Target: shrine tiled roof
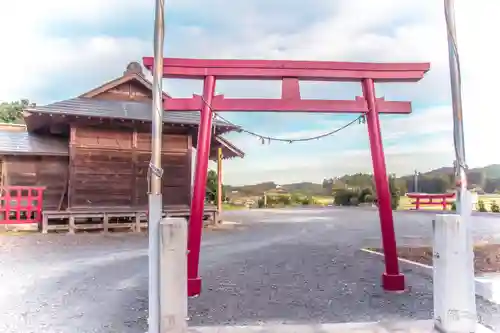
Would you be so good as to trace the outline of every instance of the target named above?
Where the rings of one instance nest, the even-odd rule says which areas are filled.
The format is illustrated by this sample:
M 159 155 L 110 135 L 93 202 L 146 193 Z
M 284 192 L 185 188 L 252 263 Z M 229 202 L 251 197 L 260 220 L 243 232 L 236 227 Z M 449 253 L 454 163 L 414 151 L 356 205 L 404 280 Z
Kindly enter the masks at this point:
M 42 113 L 56 115 L 67 115 L 129 120 L 146 121 L 151 121 L 152 117 L 152 107 L 151 102 L 127 101 L 106 100 L 90 98 L 79 97 L 61 101 L 42 106 L 37 106 L 26 111 L 34 113 Z M 168 111 L 164 113 L 164 123 L 198 125 L 200 121 L 200 112 L 194 111 Z M 214 126 L 227 127 L 234 129 L 237 127 L 215 119 Z
M 46 156 L 68 156 L 68 144 L 67 139 L 59 138 L 51 136 L 43 136 L 25 131 L 2 131 L 0 128 L 0 155 L 17 155 Z

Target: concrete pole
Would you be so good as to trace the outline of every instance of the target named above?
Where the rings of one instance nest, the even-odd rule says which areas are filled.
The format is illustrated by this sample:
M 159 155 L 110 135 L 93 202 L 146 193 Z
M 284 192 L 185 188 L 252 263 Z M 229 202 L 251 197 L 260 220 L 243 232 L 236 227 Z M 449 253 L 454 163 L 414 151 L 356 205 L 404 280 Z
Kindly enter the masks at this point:
M 149 166 L 150 185 L 148 218 L 149 256 L 149 292 L 148 315 L 149 333 L 160 333 L 160 254 L 159 256 L 160 248 L 159 240 L 160 228 L 160 222 L 162 218 L 162 180 L 163 172 L 161 160 L 163 119 L 163 104 L 162 100 L 163 94 L 162 86 L 163 72 L 164 21 L 164 0 L 156 0 L 155 13 L 154 36 L 154 56 L 153 79 L 152 96 L 153 94 L 152 111 L 152 131 L 151 160 Z
M 182 218 L 165 218 L 161 223 L 161 288 L 160 292 L 161 296 L 161 321 L 160 325 L 162 333 L 182 333 L 187 332 L 188 304 L 187 281 L 187 221 Z
M 477 316 L 475 297 L 475 287 L 472 243 L 468 235 L 467 225 L 460 215 L 448 214 L 450 215 L 437 215 L 433 223 L 433 254 L 433 270 L 434 320 L 437 331 L 447 333 L 465 333 L 476 332 Z

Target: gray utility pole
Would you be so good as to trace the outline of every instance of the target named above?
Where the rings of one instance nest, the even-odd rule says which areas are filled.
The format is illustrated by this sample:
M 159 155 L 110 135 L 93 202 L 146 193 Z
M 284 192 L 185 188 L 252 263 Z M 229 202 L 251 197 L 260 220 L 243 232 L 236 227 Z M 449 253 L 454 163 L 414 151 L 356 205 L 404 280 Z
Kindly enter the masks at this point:
M 164 21 L 164 0 L 156 0 L 155 10 L 154 39 L 153 94 L 152 113 L 151 160 L 149 166 L 149 175 L 150 179 L 148 232 L 149 242 L 149 294 L 148 315 L 149 333 L 160 333 L 160 234 L 160 224 L 162 217 L 162 180 L 163 172 L 161 160 L 163 117 L 163 103 L 162 99 L 163 95 L 162 85 L 163 73 L 163 57 L 164 35 L 165 22 Z
M 437 269 L 440 259 L 436 260 L 434 274 L 435 288 L 434 317 L 437 330 L 443 332 L 476 332 L 477 316 L 475 293 L 473 241 L 471 231 L 472 195 L 467 189 L 466 161 L 465 152 L 462 107 L 460 62 L 457 43 L 454 7 L 454 0 L 444 0 L 444 4 L 448 41 L 450 73 L 450 80 L 452 96 L 454 131 L 456 191 L 456 208 L 458 215 L 438 215 L 434 227 L 435 238 L 433 247 L 435 252 L 440 254 L 441 259 L 441 268 Z M 448 289 L 450 276 L 454 277 L 453 289 Z M 447 280 L 439 282 L 439 274 Z M 445 247 L 440 248 L 444 243 Z
M 419 175 L 417 170 L 415 170 L 414 173 L 414 192 L 416 193 L 420 192 L 418 190 L 418 177 Z
M 457 42 L 456 31 L 455 13 L 454 8 L 455 0 L 445 0 L 444 3 L 447 30 L 449 54 L 450 76 L 453 112 L 454 130 L 455 164 L 455 168 L 457 185 L 457 212 L 461 212 L 461 204 L 463 199 L 462 195 L 467 191 L 466 160 L 465 153 L 463 122 L 461 86 L 461 80 L 460 65 Z

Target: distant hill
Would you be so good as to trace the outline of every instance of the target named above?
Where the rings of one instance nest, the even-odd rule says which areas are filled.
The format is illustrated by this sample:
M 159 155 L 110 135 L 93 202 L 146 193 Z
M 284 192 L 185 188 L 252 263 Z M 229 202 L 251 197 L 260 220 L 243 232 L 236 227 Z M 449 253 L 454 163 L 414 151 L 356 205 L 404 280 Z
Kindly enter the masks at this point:
M 500 164 L 494 164 L 479 168 L 473 168 L 468 171 L 469 179 L 470 183 L 485 189 L 488 192 L 493 192 L 500 189 Z M 252 185 L 234 186 L 225 186 L 228 196 L 261 196 L 264 192 L 275 190 L 278 185 L 274 182 L 271 181 Z M 300 183 L 280 184 L 280 188 L 284 191 L 292 193 L 298 193 L 306 195 L 325 195 L 329 194 L 329 190 L 324 187 L 322 183 L 301 182 Z M 419 175 L 419 180 L 422 184 L 425 182 L 433 182 L 437 179 L 447 184 L 436 187 L 441 188 L 443 186 L 450 186 L 453 182 L 454 169 L 451 167 L 442 167 Z M 354 175 L 346 175 L 338 178 L 336 180 L 348 185 L 362 186 L 370 178 L 368 175 L 356 174 Z M 412 191 L 413 175 L 408 175 L 397 178 L 401 183 L 406 185 L 408 191 Z
M 238 194 L 241 196 L 261 196 L 264 192 L 275 191 L 278 185 L 273 182 L 258 183 L 260 184 L 237 186 L 226 186 L 226 193 L 230 196 L 233 194 Z M 300 182 L 302 183 L 283 184 L 278 187 L 285 192 L 294 193 L 300 193 L 306 195 L 325 195 L 325 190 L 322 186 L 322 184 L 318 184 L 310 182 Z
M 483 167 L 479 168 L 475 168 L 469 169 L 468 173 L 482 173 L 485 178 L 491 178 L 493 179 L 500 178 L 500 164 L 494 164 Z M 429 176 L 442 174 L 450 175 L 454 175 L 454 167 L 443 167 L 421 174 L 422 175 L 429 175 Z M 403 177 L 410 177 L 409 175 Z
M 480 171 L 484 172 L 486 178 L 499 179 L 500 179 L 500 164 L 494 164 L 481 168 L 477 168 L 470 170 L 473 171 Z

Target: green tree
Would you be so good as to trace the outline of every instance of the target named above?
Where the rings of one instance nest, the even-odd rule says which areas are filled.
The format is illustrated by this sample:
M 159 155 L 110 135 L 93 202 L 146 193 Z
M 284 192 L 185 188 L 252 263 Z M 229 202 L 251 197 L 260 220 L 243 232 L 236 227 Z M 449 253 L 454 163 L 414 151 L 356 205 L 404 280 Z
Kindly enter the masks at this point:
M 478 211 L 481 212 L 487 212 L 487 210 L 485 204 L 483 200 L 479 200 L 477 204 L 478 206 Z
M 7 103 L 9 102 L 4 102 L 0 103 L 0 122 L 7 123 L 23 123 L 23 118 L 22 113 L 25 108 L 30 107 L 36 106 L 28 100 L 24 99 L 23 100 Z
M 359 194 L 358 192 L 346 189 L 341 189 L 334 192 L 334 201 L 335 205 L 340 206 L 349 206 L 354 203 L 351 200 L 351 198 L 355 197 L 357 201 Z
M 295 193 L 292 193 L 291 196 L 291 203 L 293 204 L 300 203 L 302 202 L 302 198 L 299 194 Z
M 492 201 L 490 207 L 492 212 L 496 213 L 500 213 L 500 207 L 497 203 L 496 201 Z
M 372 198 L 373 196 L 373 190 L 370 188 L 363 188 L 365 189 L 361 190 L 358 200 L 359 203 L 371 202 L 366 200 L 367 196 Z
M 313 204 L 313 198 L 308 196 L 306 197 L 304 197 L 301 202 L 303 206 L 304 205 L 308 205 Z
M 213 170 L 209 170 L 207 175 L 206 192 L 206 198 L 205 196 L 206 201 L 216 203 L 217 199 L 217 183 L 218 179 L 217 172 Z M 222 199 L 224 202 L 225 194 L 225 189 L 223 185 L 222 187 Z
M 374 202 L 374 198 L 372 194 L 368 194 L 364 196 L 364 203 L 372 204 Z
M 389 181 L 389 185 L 391 197 L 391 205 L 393 210 L 395 210 L 398 208 L 400 199 L 400 195 L 401 195 L 399 187 L 398 188 L 397 183 L 395 175 L 390 175 L 388 179 Z
M 331 195 L 333 190 L 334 180 L 333 178 L 325 179 L 327 178 L 325 178 L 322 183 L 322 187 L 325 195 Z

